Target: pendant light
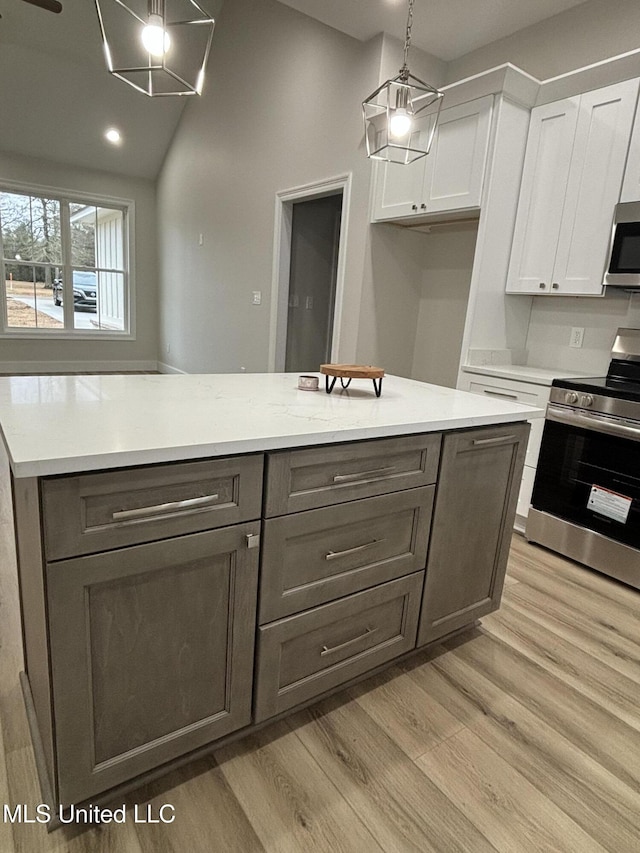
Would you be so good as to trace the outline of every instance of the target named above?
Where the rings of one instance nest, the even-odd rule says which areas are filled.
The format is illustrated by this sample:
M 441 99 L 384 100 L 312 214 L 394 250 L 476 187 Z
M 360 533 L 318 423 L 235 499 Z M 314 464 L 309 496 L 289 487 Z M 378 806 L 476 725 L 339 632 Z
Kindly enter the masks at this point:
M 407 67 L 413 21 L 414 0 L 409 0 L 404 49 L 404 60 L 398 76 L 388 80 L 362 102 L 367 156 L 372 159 L 407 164 L 427 155 L 430 149 L 437 123 L 444 93 L 412 75 Z
M 102 36 L 107 67 L 110 73 L 148 96 L 200 95 L 203 89 L 205 69 L 211 45 L 215 23 L 213 17 L 203 9 L 198 0 L 95 0 Z

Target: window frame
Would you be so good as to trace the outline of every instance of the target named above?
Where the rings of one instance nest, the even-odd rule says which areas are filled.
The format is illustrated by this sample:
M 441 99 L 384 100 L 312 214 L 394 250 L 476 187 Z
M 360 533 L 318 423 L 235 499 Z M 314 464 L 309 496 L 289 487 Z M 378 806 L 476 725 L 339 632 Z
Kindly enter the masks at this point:
M 75 340 L 136 340 L 135 257 L 135 204 L 134 200 L 72 190 L 0 179 L 0 192 L 15 193 L 54 200 L 60 203 L 62 246 L 62 264 L 48 264 L 44 262 L 24 261 L 24 265 L 41 266 L 57 266 L 63 269 L 64 289 L 63 307 L 65 327 L 61 329 L 28 327 L 8 327 L 6 276 L 2 234 L 0 230 L 0 339 Z M 112 208 L 123 212 L 123 246 L 124 330 L 102 329 L 89 330 L 67 327 L 67 322 L 73 322 L 72 278 L 70 204 Z M 101 272 L 109 270 L 97 267 Z

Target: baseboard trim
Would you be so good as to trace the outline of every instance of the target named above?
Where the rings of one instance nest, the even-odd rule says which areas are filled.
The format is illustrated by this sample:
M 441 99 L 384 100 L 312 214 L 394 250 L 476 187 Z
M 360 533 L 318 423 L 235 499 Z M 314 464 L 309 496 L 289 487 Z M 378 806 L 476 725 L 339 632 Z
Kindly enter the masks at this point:
M 160 373 L 167 374 L 176 374 L 187 375 L 187 372 L 162 362 L 157 362 L 157 369 Z
M 155 372 L 160 369 L 157 360 L 141 360 L 139 361 L 0 361 L 0 373 L 16 375 L 51 374 L 97 373 L 108 372 L 151 371 Z

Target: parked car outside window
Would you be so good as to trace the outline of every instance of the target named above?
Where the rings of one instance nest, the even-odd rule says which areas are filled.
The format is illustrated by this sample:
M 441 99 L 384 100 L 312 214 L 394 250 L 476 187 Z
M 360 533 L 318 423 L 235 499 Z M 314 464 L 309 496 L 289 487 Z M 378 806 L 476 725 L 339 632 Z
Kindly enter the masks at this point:
M 97 277 L 96 272 L 73 270 L 73 292 L 74 308 L 83 308 L 96 312 L 97 282 Z M 53 286 L 53 301 L 56 306 L 62 305 L 63 301 L 63 282 L 62 278 L 54 279 Z

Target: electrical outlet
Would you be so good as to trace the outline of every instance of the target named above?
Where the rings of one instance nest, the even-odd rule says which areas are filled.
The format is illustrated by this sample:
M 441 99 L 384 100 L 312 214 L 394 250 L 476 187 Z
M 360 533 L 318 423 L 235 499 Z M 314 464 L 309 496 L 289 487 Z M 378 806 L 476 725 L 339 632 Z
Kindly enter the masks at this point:
M 252 294 L 252 304 L 255 305 L 261 305 L 262 296 L 261 291 L 253 291 Z
M 570 337 L 569 346 L 575 348 L 581 348 L 583 345 L 584 331 L 585 331 L 583 327 L 572 327 Z

